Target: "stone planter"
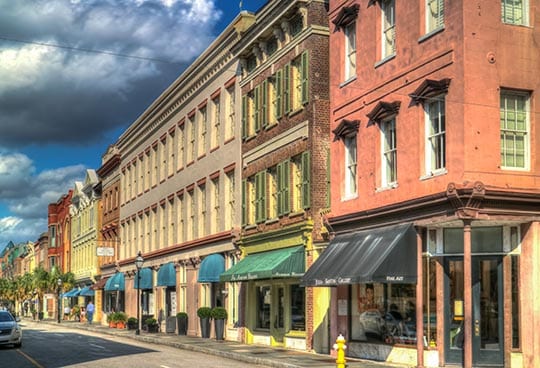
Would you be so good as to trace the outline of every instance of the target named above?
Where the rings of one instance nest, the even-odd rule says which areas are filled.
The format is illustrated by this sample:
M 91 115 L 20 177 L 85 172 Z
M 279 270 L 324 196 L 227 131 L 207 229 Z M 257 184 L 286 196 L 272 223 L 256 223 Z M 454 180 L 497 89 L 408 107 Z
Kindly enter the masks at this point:
M 210 337 L 210 333 L 211 327 L 210 318 L 205 318 L 200 318 L 201 337 L 205 338 L 209 338 Z
M 177 327 L 178 335 L 187 335 L 188 323 L 188 317 L 186 316 L 181 316 L 177 317 Z
M 223 340 L 224 338 L 224 332 L 225 320 L 223 319 L 215 319 L 214 322 L 215 332 L 216 336 L 216 340 Z

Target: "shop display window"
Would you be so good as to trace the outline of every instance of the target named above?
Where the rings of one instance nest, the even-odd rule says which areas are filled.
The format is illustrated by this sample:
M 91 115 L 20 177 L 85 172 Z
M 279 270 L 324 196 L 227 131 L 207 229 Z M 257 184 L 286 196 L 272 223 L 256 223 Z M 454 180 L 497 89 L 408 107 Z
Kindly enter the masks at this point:
M 271 297 L 271 290 L 270 286 L 259 286 L 256 288 L 257 308 L 257 313 L 256 328 L 263 329 L 270 329 L 270 319 Z

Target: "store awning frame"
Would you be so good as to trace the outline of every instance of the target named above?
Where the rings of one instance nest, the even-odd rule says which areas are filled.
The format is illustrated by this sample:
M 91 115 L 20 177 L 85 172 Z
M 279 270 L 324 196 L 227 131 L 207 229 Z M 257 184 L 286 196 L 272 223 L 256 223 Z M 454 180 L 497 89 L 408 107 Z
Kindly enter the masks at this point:
M 77 286 L 69 291 L 65 293 L 64 293 L 62 297 L 66 298 L 75 297 L 78 295 L 79 289 Z M 76 293 L 78 294 L 75 294 Z
M 107 280 L 104 290 L 108 292 L 115 291 L 125 291 L 125 278 L 124 273 L 120 272 L 118 272 L 115 274 Z
M 169 262 L 161 266 L 158 271 L 157 276 L 157 286 L 166 287 L 176 287 L 176 271 L 173 262 Z
M 300 282 L 302 286 L 333 286 L 362 283 L 408 283 L 415 284 L 417 280 L 417 235 L 413 225 L 409 223 L 337 235 L 319 257 L 307 271 Z
M 153 287 L 153 271 L 150 267 L 140 268 L 139 273 L 141 290 L 145 290 L 154 288 Z M 137 272 L 135 272 L 134 277 L 134 289 L 139 289 L 139 282 Z
M 92 286 L 84 286 L 80 291 L 79 295 L 82 296 L 86 296 L 91 297 L 95 296 L 95 291 L 90 287 Z
M 225 282 L 238 282 L 262 279 L 269 279 L 284 278 L 301 277 L 305 271 L 305 253 L 304 246 L 295 246 L 297 247 L 282 248 L 264 252 L 249 254 L 239 262 L 220 275 L 220 281 Z
M 198 273 L 198 283 L 207 283 L 220 282 L 220 276 L 225 270 L 225 260 L 222 254 L 216 253 L 205 257 L 201 263 Z

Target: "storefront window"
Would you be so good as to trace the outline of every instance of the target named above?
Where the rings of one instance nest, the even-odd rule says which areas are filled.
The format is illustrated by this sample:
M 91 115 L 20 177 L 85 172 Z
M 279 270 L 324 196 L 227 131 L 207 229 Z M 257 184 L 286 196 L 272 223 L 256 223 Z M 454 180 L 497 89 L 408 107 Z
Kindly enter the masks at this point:
M 352 285 L 351 300 L 351 336 L 352 340 L 391 344 L 415 344 L 416 340 L 415 302 L 416 298 L 416 286 L 412 284 L 362 284 Z
M 108 312 L 125 311 L 124 295 L 124 291 L 113 291 L 111 292 L 105 292 L 105 299 L 104 312 Z
M 300 331 L 305 331 L 305 288 L 303 288 L 298 285 L 291 285 L 290 294 L 291 292 L 291 330 Z
M 512 283 L 511 287 L 512 299 L 512 349 L 520 349 L 520 339 L 519 318 L 520 314 L 519 305 L 520 298 L 519 285 L 519 256 L 511 256 L 511 279 Z
M 257 308 L 257 315 L 256 328 L 265 329 L 270 329 L 270 317 L 271 297 L 270 286 L 259 286 L 256 288 Z
M 436 294 L 436 263 L 435 259 L 427 257 L 428 258 L 424 258 L 423 267 L 423 275 L 424 293 L 423 297 L 424 301 L 423 310 L 425 344 L 429 344 L 430 347 L 437 347 L 437 332 L 436 327 L 437 323 Z

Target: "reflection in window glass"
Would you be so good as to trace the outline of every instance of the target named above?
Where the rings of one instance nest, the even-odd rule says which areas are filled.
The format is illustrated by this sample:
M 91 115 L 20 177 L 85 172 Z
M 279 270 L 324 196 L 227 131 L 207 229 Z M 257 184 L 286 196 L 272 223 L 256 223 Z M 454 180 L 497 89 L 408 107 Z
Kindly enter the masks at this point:
M 435 347 L 437 344 L 437 335 L 436 324 L 437 320 L 436 297 L 436 261 L 432 258 L 425 258 L 423 264 L 423 281 L 424 287 L 423 289 L 424 293 L 423 297 L 424 301 L 423 311 L 424 325 L 424 335 L 430 347 Z
M 270 329 L 270 313 L 271 299 L 270 286 L 260 286 L 256 288 L 257 308 L 257 315 L 256 328 L 266 329 Z
M 512 349 L 519 349 L 521 344 L 520 343 L 520 332 L 519 317 L 520 313 L 519 304 L 520 299 L 519 278 L 519 256 L 511 256 L 511 285 L 512 307 Z
M 305 331 L 305 288 L 303 288 L 298 285 L 291 285 L 290 293 L 291 297 L 291 330 L 300 331 Z
M 352 340 L 376 343 L 395 344 L 416 344 L 416 310 L 415 306 L 416 294 L 416 288 L 414 284 L 380 284 L 358 284 L 352 286 L 351 299 L 351 336 Z

